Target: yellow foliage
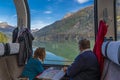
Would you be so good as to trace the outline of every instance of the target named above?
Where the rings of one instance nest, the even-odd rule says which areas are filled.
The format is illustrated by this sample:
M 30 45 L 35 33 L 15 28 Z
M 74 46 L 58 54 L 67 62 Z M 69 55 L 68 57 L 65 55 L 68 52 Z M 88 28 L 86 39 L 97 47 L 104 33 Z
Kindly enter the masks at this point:
M 0 43 L 4 43 L 8 42 L 8 39 L 6 35 L 1 32 L 0 33 Z

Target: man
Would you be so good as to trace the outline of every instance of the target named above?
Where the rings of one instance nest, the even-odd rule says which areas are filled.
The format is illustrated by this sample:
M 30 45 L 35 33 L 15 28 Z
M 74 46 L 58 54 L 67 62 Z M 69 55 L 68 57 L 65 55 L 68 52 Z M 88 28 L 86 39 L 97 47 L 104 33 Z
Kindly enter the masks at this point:
M 98 64 L 96 56 L 94 54 L 90 49 L 90 41 L 86 39 L 83 39 L 79 41 L 79 48 L 81 52 L 75 59 L 73 63 L 69 66 L 66 73 L 67 73 L 67 74 L 70 78 L 70 80 L 100 80 L 100 73 Z

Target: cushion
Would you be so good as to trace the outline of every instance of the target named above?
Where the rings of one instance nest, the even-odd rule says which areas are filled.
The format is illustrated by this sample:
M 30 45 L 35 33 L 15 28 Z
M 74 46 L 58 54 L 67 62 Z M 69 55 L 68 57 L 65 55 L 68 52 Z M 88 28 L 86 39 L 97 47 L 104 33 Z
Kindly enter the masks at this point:
M 5 51 L 4 52 L 4 47 L 3 43 L 0 43 L 0 56 L 3 56 Z
M 11 79 L 7 65 L 6 61 L 6 57 L 0 57 L 0 80 L 11 80 Z
M 105 59 L 103 72 L 101 78 L 101 80 L 120 80 L 120 66 L 107 59 Z
M 22 66 L 18 66 L 17 61 L 17 55 L 13 55 L 11 56 L 7 56 L 6 58 L 6 62 L 8 66 L 7 66 L 11 77 L 13 80 L 17 80 L 18 78 L 21 74 L 21 72 L 22 72 L 24 67 Z
M 19 43 L 8 43 L 10 48 L 10 54 L 18 54 L 19 50 Z
M 120 65 L 120 41 L 112 41 L 110 42 L 104 42 L 102 45 L 102 52 L 103 56 L 107 57 L 109 59 L 113 62 L 119 65 Z

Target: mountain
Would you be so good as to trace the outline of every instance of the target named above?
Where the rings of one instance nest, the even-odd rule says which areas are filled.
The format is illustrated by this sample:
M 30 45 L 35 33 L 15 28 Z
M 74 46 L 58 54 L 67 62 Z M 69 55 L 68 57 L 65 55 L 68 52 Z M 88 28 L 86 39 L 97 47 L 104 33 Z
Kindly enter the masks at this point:
M 40 30 L 38 29 L 31 29 L 31 32 L 34 33 Z
M 63 17 L 64 19 L 69 17 L 74 14 L 72 13 L 68 13 Z
M 12 38 L 12 31 L 13 31 L 15 27 L 14 27 L 10 25 L 6 22 L 1 22 L 0 25 L 0 32 L 4 34 L 8 40 L 6 40 L 11 42 Z
M 81 38 L 82 37 L 93 37 L 94 35 L 94 10 L 93 6 L 88 6 L 90 7 L 87 7 L 76 12 L 68 14 L 62 19 L 50 25 L 46 26 L 38 31 L 34 33 L 34 36 L 38 38 L 35 39 L 42 41 L 54 41 L 58 40 L 62 41 L 70 39 L 71 40 L 72 38 L 72 40 Z
M 3 32 L 12 32 L 15 27 L 14 27 L 10 25 L 6 22 L 1 22 L 0 25 L 0 31 Z

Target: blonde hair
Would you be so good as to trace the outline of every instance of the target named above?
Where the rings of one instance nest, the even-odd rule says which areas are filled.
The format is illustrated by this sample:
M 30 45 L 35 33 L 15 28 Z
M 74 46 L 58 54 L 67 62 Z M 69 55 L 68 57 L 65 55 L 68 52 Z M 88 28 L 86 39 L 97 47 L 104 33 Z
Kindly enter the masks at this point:
M 45 48 L 42 48 L 40 47 L 36 49 L 34 53 L 34 57 L 33 55 L 34 58 L 40 58 L 43 62 L 46 55 Z

